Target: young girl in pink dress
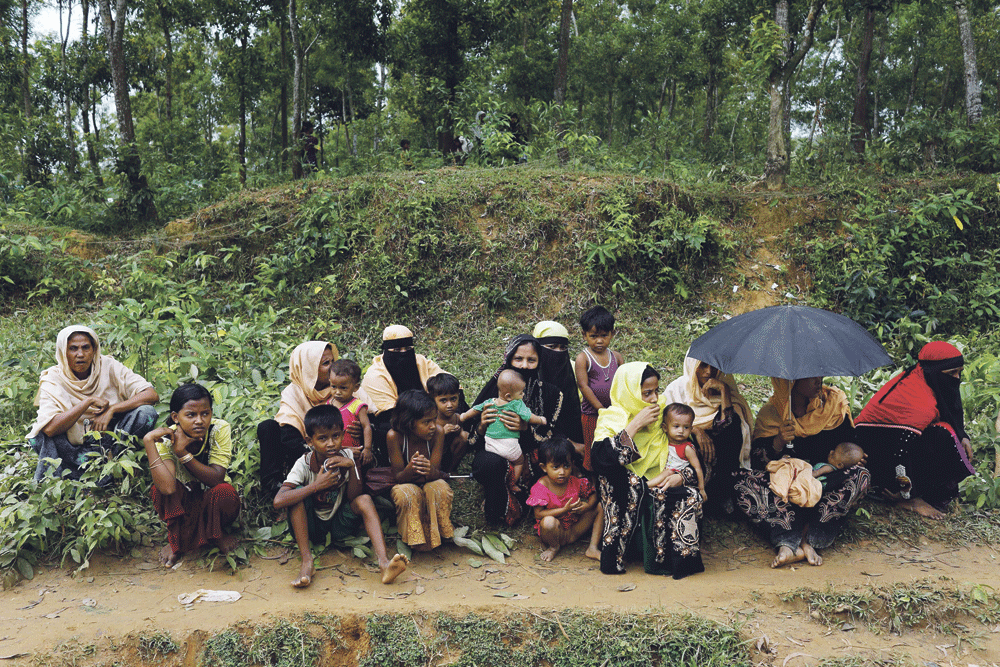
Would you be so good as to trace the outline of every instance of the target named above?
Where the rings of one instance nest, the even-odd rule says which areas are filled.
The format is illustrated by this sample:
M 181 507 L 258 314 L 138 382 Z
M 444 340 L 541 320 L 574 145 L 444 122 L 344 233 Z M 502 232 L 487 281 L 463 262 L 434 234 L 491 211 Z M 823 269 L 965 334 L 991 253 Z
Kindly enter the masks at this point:
M 538 447 L 539 464 L 545 474 L 532 487 L 527 504 L 534 507 L 536 530 L 544 548 L 541 555 L 542 561 L 551 561 L 562 547 L 574 542 L 592 529 L 598 511 L 597 496 L 589 481 L 572 475 L 572 457 L 575 451 L 572 443 L 564 438 L 556 437 L 543 442 Z M 600 552 L 591 546 L 586 553 L 588 557 L 600 559 Z

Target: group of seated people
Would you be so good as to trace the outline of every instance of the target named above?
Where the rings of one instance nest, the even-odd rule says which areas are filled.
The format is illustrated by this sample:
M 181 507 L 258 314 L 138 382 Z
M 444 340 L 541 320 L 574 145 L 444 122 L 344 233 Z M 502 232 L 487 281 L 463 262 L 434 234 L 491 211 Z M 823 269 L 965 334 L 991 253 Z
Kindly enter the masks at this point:
M 409 564 L 403 553 L 389 557 L 373 497 L 383 495 L 394 504 L 400 538 L 414 551 L 430 551 L 453 537 L 451 476 L 471 453 L 471 477 L 483 488 L 485 521 L 493 526 L 516 525 L 530 508 L 545 560 L 552 560 L 563 546 L 588 537 L 586 556 L 599 560 L 603 574 L 623 573 L 630 558 L 641 558 L 646 572 L 681 577 L 703 571 L 699 540 L 703 514 L 748 519 L 775 547 L 774 567 L 800 561 L 821 565 L 819 551 L 832 545 L 849 514 L 869 492 L 930 518 L 939 518 L 958 493 L 958 482 L 974 472 L 959 388 L 964 356 L 951 344 L 939 340 L 923 346 L 917 364 L 889 380 L 855 418 L 846 395 L 820 378 L 772 379 L 773 393 L 755 417 L 732 376 L 689 356 L 684 361 L 683 374 L 661 388 L 661 373 L 644 361 L 627 362 L 612 347 L 616 318 L 597 305 L 580 316 L 583 350 L 571 361 L 567 329 L 549 320 L 510 340 L 499 367 L 469 407 L 458 379 L 415 351 L 413 335 L 405 326 L 389 326 L 383 331 L 382 350 L 365 372 L 327 341 L 305 341 L 290 354 L 290 383 L 282 392 L 277 415 L 258 425 L 261 490 L 287 518 L 303 562 L 294 586 L 308 587 L 315 573 L 310 545 L 346 539 L 364 527 L 386 583 L 391 583 Z M 75 477 L 88 456 L 113 454 L 130 436 L 143 441 L 153 482 L 152 499 L 169 537 L 160 557 L 169 568 L 186 552 L 208 546 L 231 549 L 237 539 L 225 532 L 241 511 L 241 498 L 228 479 L 232 446 L 230 425 L 214 416 L 211 393 L 195 382 L 179 386 L 171 396 L 166 426 L 155 428 L 157 394 L 150 383 L 101 351 L 97 333 L 79 324 L 58 333 L 55 365 L 41 373 L 37 417 L 28 441 L 39 454 L 36 481 L 47 473 Z

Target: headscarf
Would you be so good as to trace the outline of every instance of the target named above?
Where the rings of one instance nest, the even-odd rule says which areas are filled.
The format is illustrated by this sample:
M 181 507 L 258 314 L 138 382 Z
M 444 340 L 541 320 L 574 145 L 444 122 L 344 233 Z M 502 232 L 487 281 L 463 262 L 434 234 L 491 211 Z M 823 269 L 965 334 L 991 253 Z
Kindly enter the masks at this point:
M 321 390 L 315 388 L 318 377 L 320 363 L 324 352 L 329 348 L 333 353 L 334 361 L 340 356 L 335 346 L 325 341 L 307 341 L 297 346 L 290 355 L 290 371 L 291 383 L 282 391 L 280 407 L 275 419 L 278 423 L 295 426 L 305 438 L 304 415 L 313 407 L 327 402 L 332 396 L 332 390 L 329 386 Z
M 35 401 L 39 413 L 27 438 L 34 438 L 56 416 L 71 409 L 76 405 L 90 398 L 102 398 L 113 404 L 126 400 L 153 385 L 110 356 L 101 354 L 100 341 L 95 331 L 83 325 L 71 325 L 61 330 L 57 336 L 56 345 L 56 364 L 42 372 Z M 92 340 L 95 350 L 90 372 L 86 379 L 78 379 L 71 369 L 67 354 L 69 339 L 76 333 L 86 333 Z M 93 419 L 99 410 L 91 406 L 65 433 L 71 444 L 80 445 L 86 432 L 86 422 Z
M 367 394 L 369 410 L 373 413 L 381 412 L 394 408 L 399 395 L 409 389 L 425 391 L 428 378 L 443 372 L 437 364 L 412 350 L 404 352 L 390 352 L 390 348 L 407 347 L 413 346 L 413 334 L 407 327 L 400 325 L 390 325 L 384 329 L 382 336 L 382 345 L 383 353 L 373 358 L 372 363 L 362 381 L 362 390 Z
M 649 365 L 645 362 L 630 362 L 620 366 L 613 379 L 611 389 L 611 406 L 600 409 L 595 432 L 595 441 L 617 437 L 639 412 L 650 405 L 641 399 L 642 374 Z M 664 467 L 669 455 L 669 441 L 661 426 L 663 412 L 666 402 L 664 396 L 659 396 L 657 403 L 660 410 L 655 422 L 638 431 L 632 440 L 641 458 L 625 466 L 637 475 L 648 479 L 656 476 Z
M 960 439 L 968 437 L 964 427 L 964 414 L 960 392 L 961 380 L 950 376 L 943 372 L 964 366 L 964 358 L 960 350 L 945 341 L 935 341 L 925 345 L 918 355 L 918 364 L 895 376 L 875 394 L 862 411 L 858 418 L 858 423 L 873 424 L 892 424 L 905 426 L 921 431 L 940 419 L 951 425 Z
M 758 413 L 753 435 L 754 439 L 774 436 L 779 433 L 781 424 L 790 418 L 795 422 L 795 437 L 808 437 L 825 430 L 831 430 L 840 426 L 846 418 L 853 426 L 848 398 L 843 391 L 835 387 L 823 385 L 818 393 L 808 403 L 805 414 L 801 417 L 795 417 L 790 408 L 791 390 L 795 381 L 779 378 L 771 378 L 773 394 Z
M 723 399 L 718 395 L 705 395 L 702 391 L 695 372 L 703 362 L 687 355 L 684 361 L 683 375 L 669 383 L 663 395 L 667 404 L 676 402 L 686 404 L 695 411 L 694 427 L 710 430 Z M 739 457 L 740 468 L 750 469 L 751 429 L 753 415 L 749 405 L 741 394 L 733 376 L 720 371 L 715 378 L 729 387 L 732 407 L 741 420 L 742 442 Z
M 553 384 L 563 392 L 563 411 L 569 416 L 575 416 L 574 426 L 562 434 L 570 440 L 576 442 L 583 442 L 582 422 L 579 418 L 581 411 L 580 397 L 574 369 L 568 350 L 568 331 L 560 323 L 552 321 L 540 321 L 534 328 L 532 334 L 538 342 L 539 366 L 539 379 L 543 382 Z M 558 351 L 543 347 L 548 344 L 561 344 L 567 346 L 566 350 Z

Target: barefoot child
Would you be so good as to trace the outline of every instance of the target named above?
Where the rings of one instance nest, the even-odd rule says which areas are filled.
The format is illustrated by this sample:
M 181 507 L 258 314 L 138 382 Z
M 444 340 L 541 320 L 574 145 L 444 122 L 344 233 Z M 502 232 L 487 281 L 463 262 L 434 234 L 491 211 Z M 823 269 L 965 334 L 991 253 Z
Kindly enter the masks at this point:
M 551 561 L 562 547 L 574 542 L 592 529 L 598 512 L 597 495 L 587 479 L 572 476 L 572 457 L 575 451 L 572 443 L 564 438 L 557 437 L 540 443 L 538 450 L 539 462 L 545 474 L 533 485 L 527 504 L 534 507 L 536 530 L 544 548 L 541 554 L 541 561 Z M 590 553 L 595 548 L 591 545 L 586 556 L 600 559 L 600 552 Z
M 449 473 L 455 471 L 466 452 L 468 443 L 468 433 L 463 430 L 457 412 L 461 400 L 460 396 L 460 383 L 454 376 L 448 373 L 440 373 L 429 378 L 426 383 L 428 393 L 434 399 L 438 409 L 437 418 L 437 423 L 444 433 L 444 451 L 442 457 L 442 470 Z
M 333 394 L 327 403 L 336 407 L 340 410 L 344 426 L 343 449 L 350 450 L 362 471 L 371 465 L 374 459 L 372 447 L 373 431 L 368 415 L 367 405 L 354 395 L 360 389 L 361 377 L 361 367 L 352 359 L 338 359 L 330 365 L 330 389 Z M 351 424 L 359 421 L 363 440 L 359 443 L 350 432 Z
M 334 542 L 353 537 L 359 525 L 363 522 L 382 573 L 382 583 L 389 584 L 406 569 L 407 559 L 401 553 L 388 560 L 379 517 L 370 496 L 362 493 L 362 485 L 351 450 L 341 449 L 344 432 L 341 411 L 333 405 L 318 405 L 305 414 L 306 444 L 312 449 L 298 459 L 274 499 L 275 509 L 288 508 L 291 528 L 301 555 L 302 564 L 298 579 L 291 584 L 299 589 L 309 586 L 315 573 L 310 543 L 325 544 L 328 536 Z
M 615 318 L 609 311 L 600 306 L 595 306 L 581 315 L 580 322 L 585 348 L 576 358 L 574 367 L 577 384 L 583 399 L 581 406 L 581 416 L 584 440 L 584 468 L 591 471 L 590 450 L 593 443 L 599 409 L 610 406 L 610 391 L 612 382 L 618 367 L 624 362 L 622 355 L 609 349 L 615 333 Z
M 526 384 L 521 374 L 511 368 L 501 372 L 497 378 L 498 397 L 489 399 L 473 407 L 459 418 L 462 423 L 469 420 L 487 408 L 492 407 L 516 414 L 523 420 L 532 425 L 547 425 L 546 417 L 533 415 L 522 400 Z M 513 464 L 513 480 L 520 480 L 523 470 L 524 458 L 518 438 L 519 434 L 509 429 L 502 420 L 498 419 L 487 426 L 484 440 L 486 451 L 499 455 Z M 516 485 L 512 487 L 515 492 L 520 489 Z
M 147 433 L 143 439 L 153 481 L 152 497 L 157 514 L 167 523 L 168 543 L 160 553 L 160 560 L 168 568 L 173 566 L 186 551 L 210 545 L 216 546 L 224 553 L 234 548 L 238 539 L 222 530 L 236 519 L 241 507 L 240 498 L 229 482 L 227 470 L 231 460 L 232 443 L 230 424 L 220 419 L 213 418 L 212 397 L 206 388 L 197 383 L 183 384 L 173 392 L 170 401 L 170 415 L 165 426 Z
M 443 429 L 437 425 L 438 408 L 433 398 L 424 391 L 412 389 L 403 392 L 399 397 L 392 415 L 391 428 L 386 437 L 387 449 L 396 484 L 391 488 L 391 497 L 396 509 L 398 530 L 401 540 L 416 551 L 429 551 L 439 546 L 443 540 L 452 538 L 454 532 L 450 517 L 453 497 L 452 489 L 442 477 L 440 465 L 444 447 Z
M 691 407 L 682 403 L 672 403 L 665 406 L 661 426 L 669 441 L 669 449 L 668 460 L 662 471 L 647 483 L 650 488 L 660 487 L 665 488 L 683 485 L 682 470 L 689 467 L 693 469 L 697 478 L 698 487 L 703 501 L 707 500 L 703 471 L 696 451 L 690 440 L 695 414 Z
M 830 452 L 827 462 L 816 464 L 813 468 L 813 476 L 819 479 L 825 490 L 826 486 L 826 476 L 838 470 L 843 470 L 864 462 L 864 452 L 857 444 L 849 442 L 843 442 Z

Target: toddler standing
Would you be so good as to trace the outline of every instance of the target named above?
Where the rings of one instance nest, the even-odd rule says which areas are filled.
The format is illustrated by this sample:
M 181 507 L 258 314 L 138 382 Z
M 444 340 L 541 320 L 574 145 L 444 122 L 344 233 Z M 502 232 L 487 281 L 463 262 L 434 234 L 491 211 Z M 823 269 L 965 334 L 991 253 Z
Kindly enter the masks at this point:
M 577 384 L 583 399 L 581 406 L 581 416 L 584 439 L 584 469 L 591 471 L 590 455 L 599 409 L 610 406 L 610 394 L 611 384 L 618 367 L 624 362 L 621 354 L 608 348 L 614 338 L 615 318 L 611 313 L 601 306 L 595 306 L 583 314 L 579 320 L 585 345 L 584 349 L 576 358 L 574 366 Z

